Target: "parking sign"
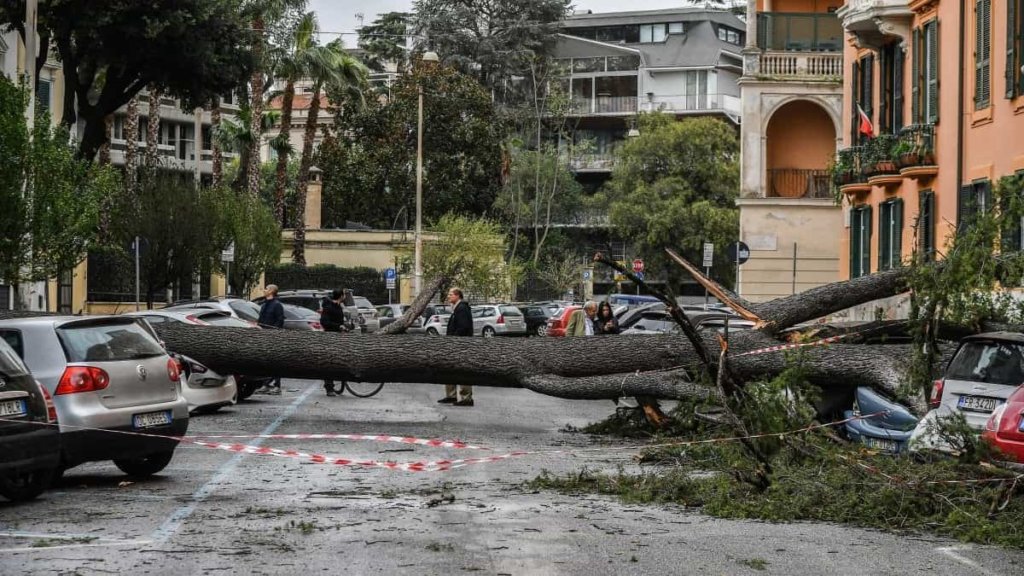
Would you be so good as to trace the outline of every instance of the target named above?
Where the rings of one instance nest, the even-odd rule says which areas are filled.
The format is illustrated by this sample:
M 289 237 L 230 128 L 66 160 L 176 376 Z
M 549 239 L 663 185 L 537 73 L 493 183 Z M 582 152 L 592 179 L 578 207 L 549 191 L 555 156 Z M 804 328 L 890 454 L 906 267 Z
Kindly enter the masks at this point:
M 710 268 L 713 264 L 714 248 L 714 244 L 710 242 L 705 242 L 703 246 L 703 266 L 706 268 Z

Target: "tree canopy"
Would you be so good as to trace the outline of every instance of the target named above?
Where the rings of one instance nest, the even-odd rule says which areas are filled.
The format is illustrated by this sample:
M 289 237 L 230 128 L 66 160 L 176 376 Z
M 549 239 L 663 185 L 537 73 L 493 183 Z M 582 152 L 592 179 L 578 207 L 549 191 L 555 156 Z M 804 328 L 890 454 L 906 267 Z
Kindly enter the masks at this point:
M 715 242 L 724 277 L 731 278 L 731 267 L 725 265 L 725 245 L 738 239 L 738 211 L 734 204 L 739 184 L 739 143 L 736 129 L 718 118 L 690 118 L 677 121 L 670 116 L 658 113 L 640 115 L 639 136 L 626 142 L 618 153 L 611 179 L 594 199 L 596 205 L 607 209 L 611 223 L 623 237 L 631 238 L 650 269 L 667 271 L 669 280 L 680 279 L 677 267 L 667 265 L 663 249 L 671 246 L 692 261 L 700 261 L 702 243 Z
M 365 108 L 345 105 L 346 98 L 331 94 L 331 101 L 341 102 L 334 129 L 321 145 L 315 164 L 323 170 L 325 225 L 340 225 L 346 220 L 357 221 L 374 227 L 390 229 L 404 212 L 407 222 L 413 221 L 415 208 L 417 105 L 418 87 L 422 86 L 424 97 L 424 158 L 423 211 L 425 222 L 437 221 L 446 213 L 482 215 L 490 209 L 501 185 L 501 143 L 503 131 L 488 93 L 474 80 L 448 67 L 420 65 L 398 79 L 392 90 L 392 99 L 385 102 L 369 99 Z
M 91 160 L 106 138 L 104 119 L 148 85 L 159 87 L 172 96 L 181 98 L 186 107 L 204 106 L 214 97 L 231 91 L 248 77 L 252 66 L 250 25 L 239 15 L 242 0 L 109 0 L 102 2 L 87 0 L 49 0 L 38 5 L 38 27 L 43 47 L 49 41 L 55 47 L 66 84 L 63 125 L 71 127 L 81 120 L 79 155 Z M 0 0 L 0 24 L 22 31 L 25 7 L 23 0 Z

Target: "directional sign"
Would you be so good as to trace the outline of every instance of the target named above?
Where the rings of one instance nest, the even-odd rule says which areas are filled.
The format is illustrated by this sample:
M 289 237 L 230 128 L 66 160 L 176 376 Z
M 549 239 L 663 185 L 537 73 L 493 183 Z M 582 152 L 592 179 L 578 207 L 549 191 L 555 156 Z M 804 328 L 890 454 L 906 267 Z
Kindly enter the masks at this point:
M 235 245 L 233 241 L 226 249 L 222 251 L 221 257 L 221 261 L 228 263 L 234 262 L 235 250 Z
M 633 260 L 632 265 L 633 272 L 636 274 L 641 274 L 644 270 L 644 261 L 638 258 Z
M 731 244 L 728 250 L 728 256 L 731 262 L 741 265 L 748 261 L 750 254 L 750 249 L 743 241 L 738 241 L 732 244 Z
M 706 241 L 703 245 L 703 266 L 706 268 L 710 268 L 713 264 L 714 248 L 714 244 Z

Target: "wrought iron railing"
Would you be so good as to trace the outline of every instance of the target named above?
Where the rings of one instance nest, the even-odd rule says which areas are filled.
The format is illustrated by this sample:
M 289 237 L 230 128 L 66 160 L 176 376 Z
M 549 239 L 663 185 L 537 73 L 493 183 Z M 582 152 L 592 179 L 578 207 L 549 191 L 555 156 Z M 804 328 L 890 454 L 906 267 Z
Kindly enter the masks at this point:
M 897 142 L 894 147 L 894 158 L 899 168 L 904 168 L 918 166 L 930 166 L 936 164 L 934 129 L 934 124 L 919 124 L 906 127 L 901 131 Z
M 866 163 L 865 152 L 864 147 L 858 146 L 853 146 L 838 151 L 831 169 L 833 184 L 838 187 L 854 183 L 866 182 L 867 178 L 864 173 L 863 168 Z
M 768 196 L 779 198 L 832 198 L 832 186 L 831 175 L 827 169 L 774 168 L 768 170 Z

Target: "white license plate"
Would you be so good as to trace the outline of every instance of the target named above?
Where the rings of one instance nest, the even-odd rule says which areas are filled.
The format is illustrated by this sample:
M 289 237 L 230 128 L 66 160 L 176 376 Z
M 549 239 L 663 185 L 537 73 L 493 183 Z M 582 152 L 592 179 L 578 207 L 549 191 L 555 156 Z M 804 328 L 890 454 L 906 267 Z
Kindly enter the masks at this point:
M 133 415 L 133 427 L 139 429 L 170 424 L 172 420 L 170 411 L 161 411 L 148 413 L 139 414 Z
M 13 400 L 0 402 L 0 417 L 7 416 L 21 416 L 27 413 L 26 401 L 20 399 L 18 400 Z
M 958 403 L 958 407 L 963 410 L 991 413 L 1001 401 L 995 398 L 976 396 L 960 396 Z
M 863 437 L 864 444 L 871 448 L 883 451 L 892 452 L 898 452 L 898 446 L 897 442 L 893 440 L 865 436 Z

